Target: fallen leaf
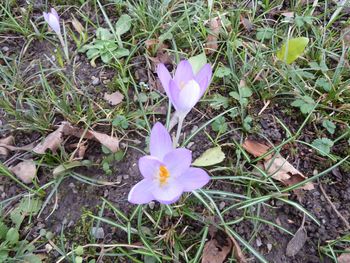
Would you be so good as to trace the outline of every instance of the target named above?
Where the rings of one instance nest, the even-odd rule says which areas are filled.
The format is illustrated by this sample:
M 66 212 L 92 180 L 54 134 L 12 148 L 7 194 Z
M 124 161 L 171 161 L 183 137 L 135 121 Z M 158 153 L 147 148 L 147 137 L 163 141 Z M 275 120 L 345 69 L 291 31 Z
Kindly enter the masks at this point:
M 113 152 L 114 153 L 118 151 L 119 149 L 119 141 L 116 137 L 112 137 L 108 135 L 101 133 L 93 131 L 90 131 L 90 132 L 95 138 L 97 140 L 103 145 Z
M 14 138 L 11 134 L 10 136 L 0 139 L 0 155 L 1 155 L 6 157 L 9 153 L 9 149 L 6 147 L 1 147 L 1 145 L 11 145 L 11 147 L 14 143 Z
M 242 15 L 240 17 L 240 21 L 244 28 L 249 32 L 251 32 L 253 29 L 253 25 L 250 20 L 246 18 Z
M 72 136 L 79 138 L 83 137 L 83 138 L 91 140 L 95 140 L 99 142 L 110 150 L 114 153 L 119 149 L 119 142 L 118 138 L 114 137 L 98 132 L 89 129 L 86 133 L 84 129 L 72 126 L 69 122 L 62 122 L 56 130 L 48 135 L 44 140 L 44 141 L 37 145 L 33 150 L 36 154 L 44 154 L 48 148 L 55 153 L 62 143 L 63 139 L 61 135 Z
M 47 149 L 49 149 L 54 153 L 56 153 L 57 148 L 58 149 L 62 142 L 62 132 L 66 123 L 67 122 L 65 122 L 61 124 L 58 129 L 51 133 L 45 138 L 43 142 L 39 143 L 38 145 L 34 147 L 33 152 L 37 153 L 38 154 L 43 154 L 45 153 Z
M 27 184 L 31 183 L 34 178 L 35 178 L 36 174 L 36 166 L 33 160 L 31 159 L 29 160 L 27 160 L 23 161 L 12 167 L 9 167 L 9 170 L 13 172 L 21 181 Z
M 293 18 L 294 16 L 294 12 L 284 12 L 280 14 L 283 15 L 285 17 L 289 18 Z
M 303 181 L 307 178 L 284 158 L 280 155 L 278 154 L 271 159 L 264 162 L 264 166 L 266 171 L 276 180 L 280 181 L 286 185 L 291 186 Z M 314 189 L 314 188 L 313 184 L 309 182 L 302 186 L 301 189 L 306 190 L 310 190 Z
M 214 18 L 212 18 L 209 22 L 209 26 L 210 32 L 207 38 L 206 43 L 206 50 L 205 50 L 207 54 L 211 54 L 215 52 L 218 48 L 218 37 L 220 32 L 221 26 L 222 28 L 221 19 L 218 17 Z
M 111 94 L 105 93 L 104 95 L 104 99 L 109 102 L 112 106 L 115 106 L 119 104 L 123 101 L 124 97 L 121 93 L 117 91 L 118 92 L 115 92 Z
M 246 260 L 241 250 L 237 241 L 230 237 L 224 232 L 215 228 L 209 228 L 209 231 L 211 239 L 208 241 L 206 243 L 203 250 L 202 263 L 223 263 L 231 251 L 233 250 L 235 259 L 239 263 L 246 263 Z
M 73 17 L 71 21 L 71 22 L 75 30 L 80 34 L 84 33 L 84 28 L 80 22 L 74 17 L 74 15 L 71 16 Z
M 276 154 L 273 158 L 271 154 L 264 157 L 264 167 L 267 173 L 272 176 L 272 178 L 281 182 L 287 186 L 291 186 L 303 181 L 307 178 L 284 158 L 280 154 Z M 246 151 L 250 153 L 256 157 L 259 157 L 265 154 L 271 148 L 263 144 L 252 140 L 247 139 L 242 146 Z M 314 189 L 314 186 L 310 181 L 303 186 L 299 188 L 306 190 L 310 190 Z M 299 194 L 296 192 L 297 196 Z
M 243 146 L 244 149 L 255 157 L 259 157 L 263 155 L 267 152 L 268 152 L 271 147 L 270 147 L 266 145 L 255 141 L 250 140 L 246 139 L 242 146 Z M 273 156 L 271 154 L 269 155 L 268 155 L 263 159 L 269 159 Z
M 294 257 L 303 247 L 307 239 L 307 234 L 305 229 L 304 226 L 301 226 L 295 234 L 293 238 L 291 239 L 287 245 L 286 251 L 286 255 L 289 257 Z
M 192 165 L 201 167 L 205 166 L 209 166 L 220 163 L 221 162 L 225 159 L 225 155 L 220 146 L 217 147 L 211 148 L 207 150 L 198 158 L 192 163 Z
M 301 56 L 309 42 L 309 39 L 305 37 L 300 37 L 296 38 L 292 38 L 282 45 L 281 49 L 276 54 L 278 58 L 279 59 L 286 62 L 287 64 L 291 64 L 293 62 L 300 56 Z
M 350 248 L 348 248 L 344 250 L 349 252 L 345 253 L 342 253 L 337 259 L 338 263 L 349 263 L 350 261 Z

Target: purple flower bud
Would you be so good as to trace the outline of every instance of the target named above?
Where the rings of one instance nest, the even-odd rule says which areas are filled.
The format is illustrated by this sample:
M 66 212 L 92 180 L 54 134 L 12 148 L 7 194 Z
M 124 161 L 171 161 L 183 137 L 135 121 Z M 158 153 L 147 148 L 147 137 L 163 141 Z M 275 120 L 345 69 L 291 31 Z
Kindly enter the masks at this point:
M 61 31 L 59 21 L 59 16 L 55 9 L 53 8 L 51 8 L 51 12 L 49 13 L 43 12 L 43 15 L 46 22 L 48 23 L 52 30 L 54 30 L 57 35 L 61 35 Z
M 179 116 L 185 117 L 188 113 L 191 110 L 204 94 L 210 83 L 212 75 L 212 70 L 210 64 L 204 65 L 200 71 L 195 75 L 194 74 L 191 65 L 188 60 L 182 60 L 178 65 L 173 79 L 164 64 L 159 64 L 157 68 L 157 73 L 163 86 L 165 91 L 171 102 L 174 106 Z

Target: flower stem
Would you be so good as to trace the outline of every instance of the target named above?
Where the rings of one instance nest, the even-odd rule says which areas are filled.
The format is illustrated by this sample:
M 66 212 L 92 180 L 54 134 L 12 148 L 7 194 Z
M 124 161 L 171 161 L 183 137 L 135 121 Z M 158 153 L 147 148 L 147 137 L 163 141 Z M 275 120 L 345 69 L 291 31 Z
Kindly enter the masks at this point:
M 182 128 L 184 119 L 184 116 L 179 115 L 178 118 L 178 123 L 176 135 L 174 142 L 174 147 L 176 148 L 178 144 Z

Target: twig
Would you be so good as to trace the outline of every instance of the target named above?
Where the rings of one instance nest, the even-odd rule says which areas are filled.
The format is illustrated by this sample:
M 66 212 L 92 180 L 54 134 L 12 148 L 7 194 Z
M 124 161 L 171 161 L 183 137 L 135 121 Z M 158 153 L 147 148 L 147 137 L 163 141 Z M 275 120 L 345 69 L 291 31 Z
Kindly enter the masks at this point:
M 322 193 L 329 204 L 338 216 L 343 222 L 347 229 L 348 230 L 350 229 L 350 225 L 349 223 L 337 209 L 330 199 L 328 195 L 326 193 L 323 187 L 322 188 L 322 184 L 320 182 L 319 186 Z

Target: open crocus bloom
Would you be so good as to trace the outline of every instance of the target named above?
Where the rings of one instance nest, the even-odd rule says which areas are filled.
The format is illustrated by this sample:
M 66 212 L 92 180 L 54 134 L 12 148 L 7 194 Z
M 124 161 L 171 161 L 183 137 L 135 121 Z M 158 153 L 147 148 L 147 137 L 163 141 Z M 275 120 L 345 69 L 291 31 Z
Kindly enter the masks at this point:
M 61 35 L 61 31 L 59 21 L 59 16 L 55 9 L 53 8 L 51 8 L 51 12 L 48 13 L 44 12 L 43 13 L 44 18 L 47 23 L 48 23 L 52 30 L 54 30 L 56 34 L 60 36 Z
M 179 117 L 184 118 L 188 113 L 195 105 L 203 95 L 210 83 L 212 75 L 212 70 L 210 64 L 205 64 L 199 71 L 195 76 L 191 65 L 188 60 L 182 60 L 178 65 L 173 79 L 164 64 L 159 64 L 157 68 L 157 73 L 163 86 L 165 91 L 171 102 L 174 106 Z
M 144 204 L 156 200 L 164 204 L 170 204 L 176 202 L 180 197 L 183 192 L 189 192 L 202 187 L 209 182 L 210 178 L 203 169 L 190 167 L 192 160 L 192 154 L 190 150 L 183 148 L 173 149 L 172 142 L 170 136 L 165 127 L 158 122 L 154 126 L 151 132 L 150 141 L 150 156 L 145 156 L 139 159 L 139 168 L 141 173 L 144 178 L 131 189 L 128 198 L 129 202 L 137 204 Z

